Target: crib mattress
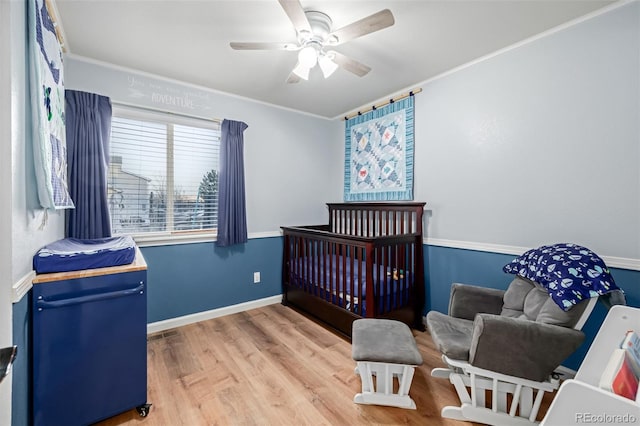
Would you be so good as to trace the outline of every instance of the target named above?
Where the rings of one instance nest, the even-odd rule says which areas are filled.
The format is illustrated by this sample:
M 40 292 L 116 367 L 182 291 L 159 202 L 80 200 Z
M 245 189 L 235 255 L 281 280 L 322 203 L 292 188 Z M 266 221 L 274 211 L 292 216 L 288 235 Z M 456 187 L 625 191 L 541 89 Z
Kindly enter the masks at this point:
M 331 255 L 324 259 L 320 257 L 308 258 L 304 256 L 290 262 L 292 285 L 301 288 L 311 285 L 311 293 L 340 306 L 359 305 L 360 301 L 366 299 L 366 270 L 364 261 L 353 261 L 354 275 L 353 295 L 351 287 L 351 259 L 347 258 L 343 260 L 342 256 Z M 379 289 L 378 280 L 382 279 L 382 294 L 373 294 L 377 300 L 378 308 L 382 310 L 385 306 L 392 309 L 402 306 L 406 298 L 413 278 L 411 271 L 403 271 L 399 274 L 394 270 L 373 264 L 373 270 L 378 272 L 373 274 L 374 292 Z M 311 277 L 318 278 L 320 282 L 315 282 Z M 363 303 L 363 316 L 365 312 L 365 307 Z
M 130 236 L 121 236 L 96 239 L 83 239 L 67 238 L 56 241 L 41 248 L 33 258 L 33 268 L 37 274 L 45 273 L 64 272 L 123 265 L 132 263 L 135 258 L 135 243 Z

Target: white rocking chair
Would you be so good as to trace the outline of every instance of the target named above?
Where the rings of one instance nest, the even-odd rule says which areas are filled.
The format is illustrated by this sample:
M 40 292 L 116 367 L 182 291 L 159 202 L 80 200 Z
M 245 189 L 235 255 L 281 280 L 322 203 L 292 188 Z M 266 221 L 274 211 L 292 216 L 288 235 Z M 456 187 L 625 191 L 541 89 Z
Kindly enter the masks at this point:
M 564 359 L 576 350 L 585 338 L 580 330 L 594 308 L 597 298 L 585 300 L 566 312 L 559 308 L 549 297 L 546 291 L 530 281 L 517 276 L 506 291 L 459 284 L 452 285 L 448 316 L 432 310 L 427 316 L 428 328 L 437 347 L 443 354 L 442 359 L 448 367 L 432 369 L 431 376 L 450 379 L 459 396 L 462 405 L 444 407 L 441 412 L 442 417 L 495 425 L 515 426 L 535 424 L 544 393 L 557 389 L 559 381 L 554 371 Z M 492 392 L 488 402 L 484 394 L 488 390 Z

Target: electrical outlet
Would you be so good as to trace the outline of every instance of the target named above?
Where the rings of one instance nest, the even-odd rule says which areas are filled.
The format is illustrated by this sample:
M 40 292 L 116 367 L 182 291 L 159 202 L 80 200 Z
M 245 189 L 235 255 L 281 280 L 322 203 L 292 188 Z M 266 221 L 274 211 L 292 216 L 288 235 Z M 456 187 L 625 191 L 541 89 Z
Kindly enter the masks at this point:
M 260 272 L 254 272 L 254 283 L 259 283 L 261 279 L 260 274 Z

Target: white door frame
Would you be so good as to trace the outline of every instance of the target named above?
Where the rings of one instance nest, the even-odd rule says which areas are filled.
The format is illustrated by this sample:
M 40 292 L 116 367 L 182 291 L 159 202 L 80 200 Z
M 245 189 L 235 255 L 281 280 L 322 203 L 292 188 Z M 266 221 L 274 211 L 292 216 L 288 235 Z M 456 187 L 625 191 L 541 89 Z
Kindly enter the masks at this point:
M 13 185 L 12 172 L 12 86 L 13 82 L 12 73 L 11 43 L 12 37 L 11 12 L 15 2 L 0 0 L 0 183 L 0 240 L 0 347 L 12 346 L 12 267 L 11 263 L 12 255 L 11 247 L 12 237 L 11 223 L 12 213 L 12 189 Z M 0 384 L 0 425 L 11 425 L 11 392 L 12 382 L 10 374 Z

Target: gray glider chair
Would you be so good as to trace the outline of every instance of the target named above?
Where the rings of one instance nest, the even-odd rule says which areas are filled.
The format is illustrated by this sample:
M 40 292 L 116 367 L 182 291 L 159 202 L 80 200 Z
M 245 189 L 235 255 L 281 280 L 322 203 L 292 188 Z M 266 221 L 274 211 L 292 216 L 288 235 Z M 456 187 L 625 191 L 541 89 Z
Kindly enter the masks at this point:
M 427 314 L 428 329 L 447 367 L 433 369 L 432 376 L 450 379 L 462 401 L 460 406 L 444 407 L 441 413 L 443 417 L 486 424 L 515 426 L 535 424 L 544 392 L 551 392 L 559 386 L 554 370 L 582 344 L 585 335 L 580 331 L 594 307 L 597 297 L 584 300 L 567 311 L 563 311 L 550 297 L 544 287 L 517 275 L 506 291 L 461 284 L 452 284 L 448 315 L 433 311 Z M 491 391 L 491 401 L 485 401 L 485 390 Z

